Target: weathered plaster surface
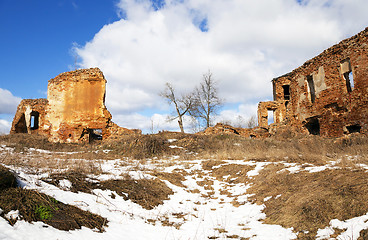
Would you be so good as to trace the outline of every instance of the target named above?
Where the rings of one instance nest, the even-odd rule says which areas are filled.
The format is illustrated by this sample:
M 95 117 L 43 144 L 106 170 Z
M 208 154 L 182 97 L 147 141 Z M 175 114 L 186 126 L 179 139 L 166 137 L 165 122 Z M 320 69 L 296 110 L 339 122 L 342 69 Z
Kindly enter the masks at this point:
M 48 84 L 48 99 L 23 100 L 19 106 L 16 114 L 14 118 L 11 133 L 23 132 L 32 133 L 38 133 L 48 136 L 49 140 L 55 142 L 77 142 L 90 141 L 99 132 L 101 138 L 105 139 L 117 134 L 130 134 L 139 133 L 140 131 L 127 129 L 119 127 L 111 121 L 112 116 L 105 106 L 105 89 L 106 81 L 102 72 L 97 68 L 84 69 L 63 73 L 50 80 Z M 32 117 L 32 113 L 37 116 L 37 130 L 32 130 L 30 121 Z

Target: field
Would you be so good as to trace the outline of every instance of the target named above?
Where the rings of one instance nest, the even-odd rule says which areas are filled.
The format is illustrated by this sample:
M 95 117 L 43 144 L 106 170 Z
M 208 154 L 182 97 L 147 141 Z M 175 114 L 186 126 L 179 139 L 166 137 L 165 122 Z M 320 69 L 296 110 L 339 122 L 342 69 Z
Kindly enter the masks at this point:
M 127 136 L 117 140 L 84 145 L 51 143 L 41 136 L 22 134 L 0 136 L 0 235 L 0 239 L 237 239 L 337 239 L 341 240 L 368 239 L 368 157 L 368 138 L 358 134 L 336 139 L 328 139 L 315 136 L 299 136 L 289 139 L 280 136 L 263 140 L 244 138 L 232 135 L 207 136 L 164 132 L 159 134 L 136 136 Z

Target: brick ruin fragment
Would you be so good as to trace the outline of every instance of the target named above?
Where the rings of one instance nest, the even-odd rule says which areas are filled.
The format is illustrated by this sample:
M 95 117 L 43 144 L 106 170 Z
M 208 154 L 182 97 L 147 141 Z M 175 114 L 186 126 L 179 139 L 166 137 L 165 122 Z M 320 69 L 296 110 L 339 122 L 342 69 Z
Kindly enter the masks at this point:
M 254 129 L 248 128 L 240 128 L 234 127 L 230 125 L 221 123 L 217 123 L 216 125 L 212 127 L 208 127 L 207 129 L 202 132 L 197 133 L 203 135 L 220 135 L 224 134 L 231 135 L 237 135 L 248 138 L 264 138 L 269 136 L 269 133 L 263 128 L 252 128 Z
M 35 133 L 47 136 L 50 141 L 55 142 L 88 142 L 98 139 L 106 139 L 115 137 L 119 135 L 132 134 L 140 133 L 140 130 L 130 130 L 125 128 L 121 128 L 111 121 L 112 116 L 105 106 L 105 89 L 106 81 L 102 72 L 98 68 L 84 69 L 63 73 L 48 81 L 48 99 L 26 99 L 22 100 L 17 109 L 12 125 L 10 133 L 28 133 L 33 134 Z
M 273 88 L 274 101 L 264 102 L 260 102 L 258 108 L 258 126 L 267 129 L 271 132 L 275 132 L 278 128 L 286 126 L 297 131 L 304 133 L 329 137 L 337 137 L 356 132 L 367 134 L 368 128 L 368 27 L 365 30 L 350 38 L 342 41 L 326 50 L 319 55 L 308 61 L 291 72 L 272 80 Z M 274 124 L 268 125 L 268 111 L 274 111 Z

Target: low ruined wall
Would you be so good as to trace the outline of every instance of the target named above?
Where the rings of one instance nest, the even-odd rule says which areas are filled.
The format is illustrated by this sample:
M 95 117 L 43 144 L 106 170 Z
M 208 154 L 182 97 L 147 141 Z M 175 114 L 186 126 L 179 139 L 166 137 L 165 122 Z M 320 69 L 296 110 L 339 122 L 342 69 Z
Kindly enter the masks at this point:
M 46 109 L 48 103 L 48 99 L 23 99 L 19 105 L 18 105 L 16 113 L 13 120 L 11 129 L 10 133 L 36 133 L 44 135 L 48 135 L 48 126 L 46 118 L 47 114 Z
M 264 138 L 269 136 L 268 132 L 262 128 L 258 127 L 252 128 L 237 128 L 230 125 L 221 123 L 217 123 L 216 125 L 212 127 L 208 127 L 207 129 L 202 132 L 197 133 L 199 134 L 206 135 L 220 135 L 224 134 L 233 135 L 238 135 L 247 138 Z

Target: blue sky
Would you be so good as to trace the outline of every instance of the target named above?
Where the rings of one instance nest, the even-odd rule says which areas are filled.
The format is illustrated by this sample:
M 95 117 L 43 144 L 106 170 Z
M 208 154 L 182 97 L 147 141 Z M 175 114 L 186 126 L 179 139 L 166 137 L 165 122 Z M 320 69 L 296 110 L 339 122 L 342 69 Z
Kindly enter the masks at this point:
M 66 0 L 0 0 L 0 30 L 2 34 L 0 41 L 0 50 L 1 54 L 0 63 L 1 77 L 0 88 L 7 89 L 15 95 L 24 98 L 31 98 L 46 97 L 43 93 L 47 91 L 47 81 L 62 72 L 69 71 L 74 64 L 74 59 L 71 49 L 74 43 L 82 45 L 91 39 L 104 25 L 119 19 L 116 13 L 115 1 L 101 0 L 76 1 Z
M 272 99 L 271 79 L 292 70 L 330 46 L 361 31 L 368 26 L 368 0 L 258 0 L 155 0 L 16 0 L 0 0 L 0 71 L 0 132 L 7 132 L 17 105 L 21 98 L 46 98 L 47 81 L 61 73 L 75 69 L 75 56 L 77 56 L 77 68 L 99 67 L 103 71 L 107 81 L 106 105 L 112 114 L 115 122 L 124 127 L 143 129 L 147 133 L 154 124 L 155 130 L 177 130 L 177 123 L 165 121 L 172 110 L 158 95 L 166 82 L 170 82 L 177 88 L 178 94 L 183 94 L 194 88 L 201 80 L 202 75 L 210 70 L 219 84 L 221 97 L 226 100 L 226 104 L 216 121 L 232 121 L 240 116 L 245 119 L 255 115 L 258 101 Z M 186 119 L 185 126 L 190 131 L 190 119 Z

